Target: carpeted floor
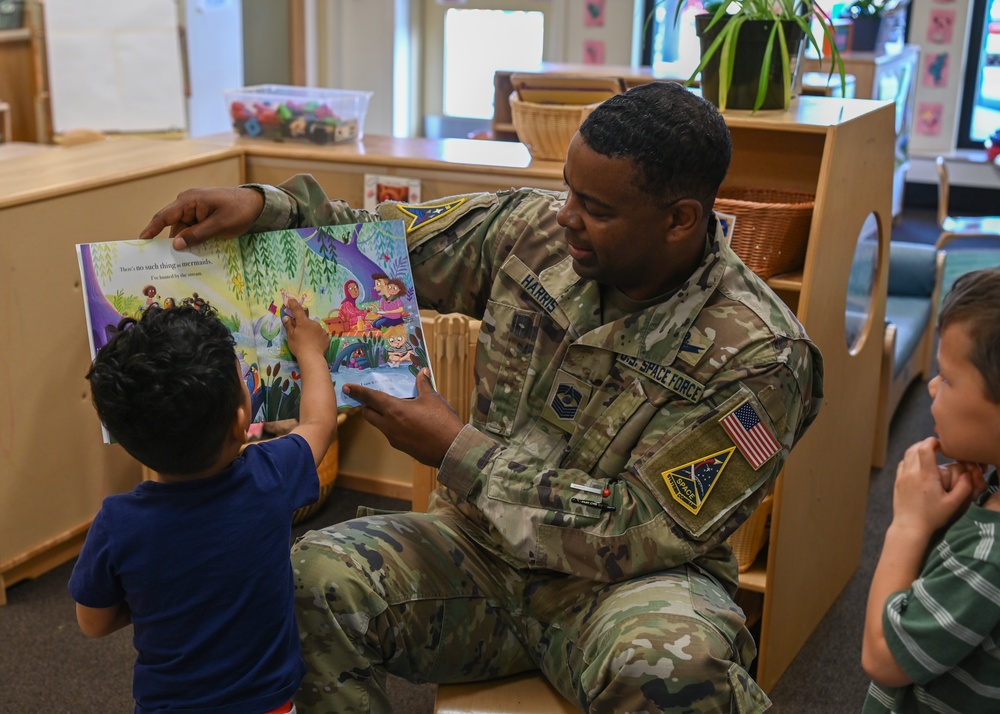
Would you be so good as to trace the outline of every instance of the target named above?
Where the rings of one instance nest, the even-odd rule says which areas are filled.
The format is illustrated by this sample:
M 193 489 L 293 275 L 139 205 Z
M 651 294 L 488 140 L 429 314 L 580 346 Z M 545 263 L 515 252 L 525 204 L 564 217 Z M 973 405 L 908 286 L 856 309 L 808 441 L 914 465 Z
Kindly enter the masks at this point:
M 68 563 L 33 581 L 19 583 L 8 590 L 9 603 L 0 612 L 0 712 L 43 712 L 47 714 L 122 714 L 133 711 L 130 693 L 133 653 L 128 629 L 99 640 L 88 640 L 78 630 L 65 586 L 73 563 Z M 906 394 L 892 423 L 886 468 L 872 471 L 862 565 L 771 693 L 773 711 L 788 714 L 837 714 L 860 711 L 868 682 L 859 664 L 861 636 L 867 588 L 880 550 L 883 535 L 891 517 L 891 497 L 895 468 L 906 447 L 932 433 L 928 394 L 919 382 Z M 327 503 L 310 519 L 296 528 L 296 534 L 351 518 L 360 504 L 387 509 L 408 509 L 409 503 L 336 488 Z M 414 685 L 397 678 L 389 678 L 394 712 L 405 714 L 432 714 L 434 685 Z M 937 230 L 920 216 L 893 229 L 893 239 L 934 243 Z M 949 252 L 950 274 L 955 274 L 961 267 L 983 267 L 988 258 L 1000 264 L 1000 251 L 984 257 L 957 245 Z

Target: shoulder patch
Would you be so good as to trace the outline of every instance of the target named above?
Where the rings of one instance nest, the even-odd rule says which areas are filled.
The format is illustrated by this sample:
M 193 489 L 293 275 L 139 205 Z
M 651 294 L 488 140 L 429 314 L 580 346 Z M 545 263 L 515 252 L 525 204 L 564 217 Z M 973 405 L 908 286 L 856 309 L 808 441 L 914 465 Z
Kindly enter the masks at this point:
M 754 407 L 748 400 L 729 413 L 720 420 L 720 424 L 739 449 L 753 468 L 758 469 L 780 450 L 781 446 L 768 427 L 761 419 Z
M 419 205 L 397 204 L 396 208 L 409 219 L 406 223 L 406 232 L 410 233 L 443 217 L 454 211 L 466 201 L 467 197 L 462 197 L 455 200 L 440 204 L 431 205 L 425 204 Z
M 736 447 L 730 447 L 667 471 L 661 474 L 674 499 L 693 514 L 698 514 L 731 457 Z
M 718 406 L 709 410 L 697 421 L 665 442 L 635 465 L 637 473 L 675 523 L 695 539 L 706 537 L 725 521 L 743 501 L 776 476 L 780 468 L 780 450 L 767 459 L 762 467 L 756 469 L 722 426 L 722 418 L 736 412 L 745 404 L 751 404 L 755 410 L 761 409 L 752 392 L 742 384 L 737 392 Z

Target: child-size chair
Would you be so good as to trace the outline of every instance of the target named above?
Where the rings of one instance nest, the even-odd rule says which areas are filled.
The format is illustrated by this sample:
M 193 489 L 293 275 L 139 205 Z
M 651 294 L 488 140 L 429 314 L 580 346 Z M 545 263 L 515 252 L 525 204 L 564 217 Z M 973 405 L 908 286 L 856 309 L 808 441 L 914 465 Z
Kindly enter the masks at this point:
M 937 242 L 937 248 L 942 249 L 951 241 L 959 238 L 976 237 L 995 237 L 1000 238 L 1000 215 L 964 216 L 951 214 L 949 209 L 950 193 L 950 186 L 948 166 L 948 159 L 944 156 L 936 156 L 936 166 L 938 177 L 938 193 L 937 222 L 941 232 Z

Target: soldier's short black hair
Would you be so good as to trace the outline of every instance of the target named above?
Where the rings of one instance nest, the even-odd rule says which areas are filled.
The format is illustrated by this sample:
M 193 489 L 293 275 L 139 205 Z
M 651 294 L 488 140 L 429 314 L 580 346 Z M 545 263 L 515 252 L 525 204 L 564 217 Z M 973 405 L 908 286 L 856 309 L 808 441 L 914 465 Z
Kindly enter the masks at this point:
M 981 374 L 985 383 L 986 397 L 995 404 L 1000 404 L 1000 267 L 972 271 L 959 276 L 944 299 L 938 318 L 938 328 L 939 332 L 952 325 L 961 324 L 967 331 L 972 343 L 971 353 L 966 357 Z
M 120 322 L 110 341 L 100 349 L 87 375 L 91 387 L 93 403 L 102 422 L 116 441 L 137 460 L 157 472 L 182 475 L 194 473 L 209 467 L 218 456 L 244 398 L 232 335 L 211 308 L 177 307 L 165 309 L 150 305 L 138 320 L 127 318 Z
M 665 207 L 681 198 L 697 198 L 707 210 L 711 210 L 719 187 L 726 176 L 732 156 L 731 136 L 723 117 L 714 105 L 675 82 L 657 81 L 636 86 L 601 103 L 582 123 L 579 133 L 589 148 L 607 157 L 631 159 L 637 168 L 636 187 Z

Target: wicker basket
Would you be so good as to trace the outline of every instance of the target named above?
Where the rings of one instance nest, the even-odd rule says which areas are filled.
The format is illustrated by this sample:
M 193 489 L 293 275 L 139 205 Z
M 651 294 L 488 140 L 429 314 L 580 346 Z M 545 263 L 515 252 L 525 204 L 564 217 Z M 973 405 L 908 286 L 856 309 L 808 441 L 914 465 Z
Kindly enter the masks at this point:
M 510 102 L 514 127 L 520 141 L 527 147 L 533 158 L 537 159 L 565 161 L 570 142 L 582 122 L 599 103 L 581 105 L 569 104 L 546 104 L 521 101 L 514 92 L 510 97 Z
M 748 267 L 764 279 L 780 274 L 797 270 L 803 267 L 815 197 L 813 194 L 760 188 L 735 187 L 721 189 L 715 203 L 715 210 L 736 216 L 731 246 Z
M 773 495 L 768 495 L 750 515 L 746 521 L 731 535 L 728 541 L 732 547 L 737 560 L 739 572 L 744 572 L 750 568 L 767 539 L 767 527 L 772 509 Z

